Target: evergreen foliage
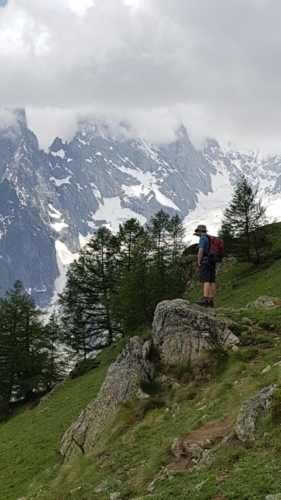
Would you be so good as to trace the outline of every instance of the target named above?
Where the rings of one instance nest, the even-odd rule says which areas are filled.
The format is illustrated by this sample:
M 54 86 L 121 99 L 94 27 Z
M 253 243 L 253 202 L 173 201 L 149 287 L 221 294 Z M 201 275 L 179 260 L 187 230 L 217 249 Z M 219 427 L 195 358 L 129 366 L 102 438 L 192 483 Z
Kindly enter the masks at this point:
M 89 353 L 110 345 L 113 341 L 114 325 L 113 306 L 114 296 L 117 291 L 116 279 L 117 263 L 116 257 L 119 246 L 117 238 L 106 228 L 102 226 L 80 253 L 79 259 L 71 264 L 67 276 L 67 283 L 64 291 L 60 297 L 60 301 L 62 313 L 62 322 L 64 326 L 64 333 L 63 338 L 64 342 L 74 354 L 86 358 Z
M 259 261 L 261 256 L 261 248 L 266 247 L 267 243 L 264 231 L 262 230 L 266 223 L 265 209 L 262 205 L 262 201 L 257 199 L 257 191 L 253 191 L 251 187 L 247 182 L 244 176 L 243 175 L 237 185 L 233 198 L 228 208 L 224 212 L 222 226 L 219 235 L 226 243 L 226 248 L 234 255 L 244 261 Z
M 176 216 L 171 218 L 167 213 L 161 211 L 154 216 L 146 227 L 142 227 L 136 219 L 131 219 L 120 225 L 116 237 L 105 227 L 99 229 L 90 242 L 81 252 L 78 260 L 71 265 L 67 275 L 67 283 L 60 300 L 64 330 L 64 341 L 74 354 L 86 358 L 91 352 L 110 345 L 116 335 L 125 334 L 132 335 L 138 327 L 147 323 L 151 323 L 156 305 L 162 300 L 180 297 L 184 290 L 183 274 L 180 265 L 184 233 L 183 222 Z
M 48 392 L 53 388 L 55 384 L 62 380 L 62 379 L 66 373 L 67 366 L 61 351 L 62 343 L 62 326 L 58 314 L 52 313 L 47 324 L 44 326 L 44 349 L 47 351 L 48 355 L 42 371 L 42 379 L 43 385 Z
M 5 298 L 0 300 L 0 414 L 2 419 L 8 416 L 11 406 L 11 402 L 15 400 L 26 400 L 30 399 L 34 396 L 34 392 L 46 389 L 48 385 L 44 379 L 43 373 L 49 361 L 49 351 L 46 345 L 45 338 L 46 332 L 41 320 L 42 311 L 38 309 L 32 297 L 26 293 L 21 282 L 16 280 L 13 289 L 7 291 Z

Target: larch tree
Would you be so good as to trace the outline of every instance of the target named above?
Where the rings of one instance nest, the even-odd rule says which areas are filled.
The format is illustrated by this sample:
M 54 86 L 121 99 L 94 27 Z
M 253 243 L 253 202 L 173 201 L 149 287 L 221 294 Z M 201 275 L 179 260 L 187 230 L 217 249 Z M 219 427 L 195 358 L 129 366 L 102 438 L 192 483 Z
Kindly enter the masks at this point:
M 265 207 L 263 207 L 261 200 L 257 198 L 257 191 L 254 191 L 248 183 L 244 176 L 241 176 L 229 206 L 224 212 L 221 229 L 219 234 L 224 240 L 226 244 L 226 248 L 230 249 L 233 254 L 242 260 L 251 261 L 260 259 L 260 247 L 265 245 L 265 235 L 260 230 L 267 222 L 265 214 Z

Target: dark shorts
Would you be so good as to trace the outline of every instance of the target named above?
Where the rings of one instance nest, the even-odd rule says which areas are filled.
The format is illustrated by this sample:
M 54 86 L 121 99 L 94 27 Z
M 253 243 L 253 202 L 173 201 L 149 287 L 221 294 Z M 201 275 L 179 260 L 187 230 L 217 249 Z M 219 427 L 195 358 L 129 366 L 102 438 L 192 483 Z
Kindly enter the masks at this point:
M 211 283 L 215 283 L 216 269 L 216 265 L 213 263 L 208 262 L 206 263 L 202 263 L 200 267 L 199 268 L 199 279 L 200 283 L 204 283 L 207 282 Z

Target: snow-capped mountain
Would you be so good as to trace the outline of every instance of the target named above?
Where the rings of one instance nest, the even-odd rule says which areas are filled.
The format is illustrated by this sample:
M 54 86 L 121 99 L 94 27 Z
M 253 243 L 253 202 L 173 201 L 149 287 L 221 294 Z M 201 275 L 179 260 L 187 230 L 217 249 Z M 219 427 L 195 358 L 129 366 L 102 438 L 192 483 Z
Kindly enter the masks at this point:
M 215 140 L 209 140 L 202 151 L 197 151 L 190 141 L 185 128 L 181 126 L 173 143 L 157 147 L 141 140 L 110 136 L 105 125 L 101 127 L 89 122 L 82 124 L 70 143 L 65 143 L 57 137 L 47 153 L 39 149 L 37 138 L 27 127 L 25 111 L 15 110 L 16 124 L 0 130 L 0 251 L 1 294 L 10 288 L 16 279 L 20 279 L 41 306 L 45 306 L 56 299 L 56 293 L 62 290 L 65 282 L 65 269 L 95 230 L 104 224 L 116 231 L 120 223 L 133 216 L 144 223 L 154 214 L 161 209 L 186 219 L 187 239 L 192 235 L 193 225 L 202 222 L 208 223 L 210 231 L 215 231 L 219 225 L 223 209 L 228 205 L 235 185 L 242 172 L 274 208 L 273 215 L 281 219 L 279 196 L 281 185 L 281 158 L 276 156 L 263 157 L 257 152 L 243 153 L 222 149 Z

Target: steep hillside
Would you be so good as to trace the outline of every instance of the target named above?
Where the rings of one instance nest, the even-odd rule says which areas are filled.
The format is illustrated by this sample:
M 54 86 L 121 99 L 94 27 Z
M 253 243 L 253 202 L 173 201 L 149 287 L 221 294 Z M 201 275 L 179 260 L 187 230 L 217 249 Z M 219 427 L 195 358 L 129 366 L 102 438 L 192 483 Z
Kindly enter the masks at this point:
M 59 452 L 61 438 L 78 413 L 95 397 L 105 377 L 107 367 L 116 357 L 125 341 L 103 352 L 100 356 L 101 365 L 89 373 L 73 380 L 67 380 L 39 406 L 17 408 L 8 422 L 0 425 L 0 442 L 1 464 L 0 484 L 1 498 L 9 500 L 28 499 L 56 500 L 133 499 L 150 498 L 160 500 L 174 499 L 223 500 L 265 500 L 267 495 L 281 493 L 280 479 L 281 461 L 280 455 L 281 443 L 280 425 L 281 401 L 277 407 L 277 420 L 270 414 L 260 421 L 256 441 L 243 443 L 232 434 L 240 407 L 246 400 L 271 383 L 281 384 L 280 352 L 281 338 L 281 307 L 271 310 L 244 309 L 246 305 L 261 295 L 280 297 L 280 280 L 281 262 L 278 258 L 280 224 L 269 226 L 275 258 L 264 261 L 259 268 L 244 264 L 237 264 L 227 271 L 219 274 L 216 305 L 225 308 L 222 312 L 237 322 L 236 332 L 241 342 L 239 351 L 225 355 L 219 350 L 205 356 L 198 368 L 193 370 L 186 366 L 169 367 L 157 362 L 157 381 L 147 385 L 145 390 L 151 394 L 150 398 L 135 400 L 119 405 L 117 416 L 104 439 L 103 447 L 98 453 L 81 455 L 63 464 Z M 209 439 L 214 461 L 209 467 L 199 467 L 185 456 L 175 457 L 170 449 L 177 437 L 191 443 Z M 194 297 L 201 291 L 194 290 Z M 150 332 L 142 332 L 147 337 Z M 114 491 L 121 495 L 113 496 Z

